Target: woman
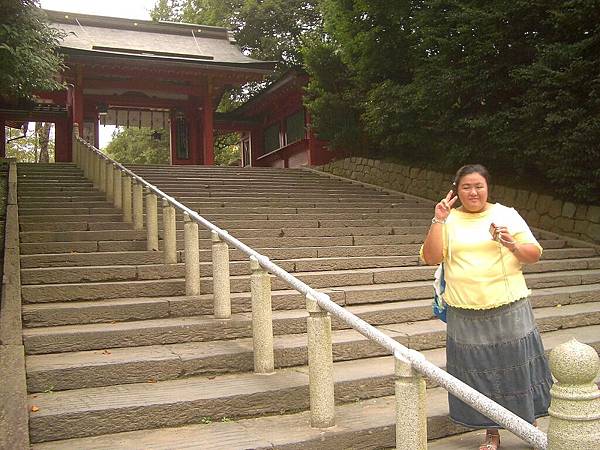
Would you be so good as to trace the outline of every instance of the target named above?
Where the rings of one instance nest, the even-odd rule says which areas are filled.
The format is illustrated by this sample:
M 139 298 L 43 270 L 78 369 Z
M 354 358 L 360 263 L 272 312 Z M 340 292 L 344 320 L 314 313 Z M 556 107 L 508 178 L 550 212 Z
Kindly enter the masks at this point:
M 515 210 L 499 204 L 488 204 L 489 173 L 482 165 L 468 165 L 458 169 L 454 184 L 457 196 L 452 191 L 436 205 L 431 227 L 421 250 L 421 257 L 427 264 L 434 265 L 443 261 L 446 285 L 444 299 L 448 305 L 447 318 L 447 371 L 534 425 L 537 418 L 547 414 L 552 380 L 539 333 L 536 327 L 528 297 L 529 293 L 521 270 L 522 264 L 538 262 L 542 249 L 525 222 Z M 499 426 L 449 393 L 450 416 L 453 420 L 468 427 L 487 429 L 484 443 L 480 446 L 480 450 L 494 450 L 500 447 Z M 452 209 L 458 198 L 461 204 L 457 209 Z

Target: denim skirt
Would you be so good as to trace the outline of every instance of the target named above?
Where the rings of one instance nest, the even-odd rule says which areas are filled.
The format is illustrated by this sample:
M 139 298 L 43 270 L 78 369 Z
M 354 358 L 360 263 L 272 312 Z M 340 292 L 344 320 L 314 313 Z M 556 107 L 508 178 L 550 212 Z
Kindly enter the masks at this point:
M 539 417 L 547 414 L 550 398 L 549 392 L 552 384 L 552 379 L 540 335 L 536 327 L 532 309 L 528 299 L 523 299 L 495 308 L 483 310 L 475 310 L 449 307 L 447 315 L 447 371 L 454 376 L 506 408 L 530 423 Z M 449 393 L 449 405 L 450 417 L 457 423 L 474 428 L 501 428 L 497 424 Z

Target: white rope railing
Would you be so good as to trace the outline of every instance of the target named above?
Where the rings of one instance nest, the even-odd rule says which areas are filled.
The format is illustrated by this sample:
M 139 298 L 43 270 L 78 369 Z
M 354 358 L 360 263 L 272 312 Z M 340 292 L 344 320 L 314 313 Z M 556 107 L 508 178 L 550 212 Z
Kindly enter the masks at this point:
M 140 209 L 144 207 L 138 190 L 136 205 L 132 205 L 132 186 L 138 185 L 146 189 L 148 248 L 158 249 L 156 218 L 148 217 L 156 214 L 156 198 L 163 200 L 163 234 L 165 262 L 176 264 L 175 209 L 185 215 L 185 262 L 193 266 L 186 273 L 194 273 L 192 285 L 186 284 L 186 293 L 199 294 L 198 258 L 198 232 L 187 224 L 196 223 L 211 231 L 214 252 L 219 245 L 218 256 L 213 253 L 213 271 L 221 271 L 229 262 L 225 244 L 231 245 L 249 257 L 253 273 L 251 278 L 253 303 L 253 322 L 255 357 L 255 372 L 268 373 L 273 371 L 273 349 L 270 280 L 268 271 L 305 296 L 309 315 L 307 326 L 309 337 L 309 383 L 312 427 L 331 427 L 335 422 L 331 341 L 331 323 L 329 313 L 363 335 L 388 350 L 396 360 L 396 383 L 397 413 L 396 444 L 398 449 L 412 450 L 426 448 L 426 429 L 413 423 L 403 423 L 411 416 L 405 411 L 400 411 L 401 404 L 412 405 L 420 411 L 418 421 L 425 424 L 424 385 L 421 375 L 433 380 L 450 393 L 536 448 L 546 450 L 548 446 L 547 435 L 532 425 L 430 362 L 419 352 L 409 349 L 332 301 L 328 295 L 315 290 L 233 236 L 100 151 L 79 137 L 76 127 L 73 141 L 74 161 L 101 190 L 113 196 L 114 206 L 122 208 L 125 221 L 135 222 L 138 230 L 142 225 Z M 227 319 L 231 314 L 229 294 L 221 290 L 215 294 L 215 312 L 218 317 Z M 221 272 L 215 278 L 221 277 L 220 286 L 224 284 Z M 411 396 L 405 403 L 399 402 L 407 396 Z M 229 289 L 228 279 L 225 290 Z M 218 290 L 215 284 L 213 291 Z

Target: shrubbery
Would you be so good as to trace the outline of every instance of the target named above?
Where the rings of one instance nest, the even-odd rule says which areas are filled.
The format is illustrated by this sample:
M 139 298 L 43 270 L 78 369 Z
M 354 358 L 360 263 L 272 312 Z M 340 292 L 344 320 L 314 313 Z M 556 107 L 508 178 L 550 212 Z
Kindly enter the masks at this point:
M 493 173 L 574 201 L 598 202 L 600 194 L 600 7 L 593 0 L 532 2 L 524 0 L 489 2 L 459 1 L 405 2 L 322 0 L 326 35 L 312 40 L 304 50 L 306 63 L 312 79 L 307 91 L 307 104 L 319 134 L 332 140 L 333 145 L 360 152 L 367 148 L 370 155 L 391 158 L 451 172 L 464 163 L 477 161 L 487 165 Z

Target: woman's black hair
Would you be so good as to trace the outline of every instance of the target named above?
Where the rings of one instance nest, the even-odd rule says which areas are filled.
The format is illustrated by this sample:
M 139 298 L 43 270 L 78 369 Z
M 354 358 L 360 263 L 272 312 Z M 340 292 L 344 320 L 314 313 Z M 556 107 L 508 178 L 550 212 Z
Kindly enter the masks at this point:
M 489 187 L 491 179 L 490 175 L 487 169 L 483 165 L 479 164 L 472 164 L 466 165 L 461 167 L 456 173 L 454 180 L 453 185 L 457 188 L 460 181 L 464 176 L 474 173 L 481 175 L 486 181 Z

